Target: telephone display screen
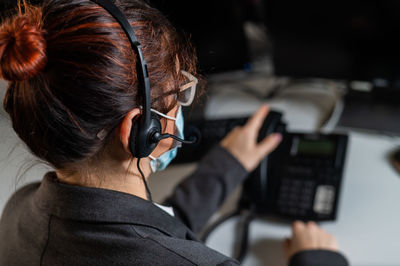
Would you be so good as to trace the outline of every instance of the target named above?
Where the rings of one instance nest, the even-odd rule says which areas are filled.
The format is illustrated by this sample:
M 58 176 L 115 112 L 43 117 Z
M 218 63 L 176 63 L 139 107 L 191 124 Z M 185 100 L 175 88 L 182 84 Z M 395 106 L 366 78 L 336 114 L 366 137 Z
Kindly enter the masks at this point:
M 328 140 L 311 140 L 299 139 L 297 151 L 298 156 L 299 155 L 304 155 L 325 156 L 333 156 L 335 152 L 336 148 L 336 143 L 332 141 Z

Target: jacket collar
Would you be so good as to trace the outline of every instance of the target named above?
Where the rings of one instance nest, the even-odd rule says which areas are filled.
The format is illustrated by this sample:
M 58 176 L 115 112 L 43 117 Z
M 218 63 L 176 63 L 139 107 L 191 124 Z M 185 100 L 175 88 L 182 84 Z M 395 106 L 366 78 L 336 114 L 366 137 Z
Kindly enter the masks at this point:
M 63 219 L 68 219 L 98 223 L 122 223 L 146 226 L 157 229 L 167 235 L 182 238 L 194 238 L 193 233 L 182 223 L 177 219 L 169 215 L 151 202 L 130 194 L 111 190 L 69 185 L 61 183 L 57 181 L 55 172 L 50 172 L 45 175 L 35 196 L 36 203 L 41 208 L 45 208 L 50 214 Z

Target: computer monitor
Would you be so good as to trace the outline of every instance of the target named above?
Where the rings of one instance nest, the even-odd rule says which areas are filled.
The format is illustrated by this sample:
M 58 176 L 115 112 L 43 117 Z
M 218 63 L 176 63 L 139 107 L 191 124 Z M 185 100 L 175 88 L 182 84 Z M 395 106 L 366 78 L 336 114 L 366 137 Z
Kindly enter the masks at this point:
M 400 104 L 400 1 L 392 0 L 377 0 L 319 1 L 315 0 L 299 1 L 277 0 L 265 0 L 266 26 L 273 43 L 273 63 L 276 75 L 298 78 L 311 78 L 316 77 L 349 81 L 349 89 L 345 99 L 345 107 L 339 122 L 339 126 L 364 129 L 400 135 L 400 126 L 399 122 Z M 366 81 L 368 86 L 359 86 L 360 82 L 353 81 Z
M 176 0 L 149 0 L 150 4 L 163 12 L 166 17 L 172 22 L 177 29 L 189 36 L 197 51 L 199 62 L 199 68 L 201 72 L 206 74 L 234 70 L 244 69 L 250 64 L 250 58 L 243 26 L 244 18 L 243 1 L 239 0 L 204 0 L 198 1 Z
M 400 2 L 395 0 L 337 1 L 321 1 L 315 0 L 299 1 L 277 0 L 265 0 L 266 24 L 274 45 L 273 60 L 276 74 L 295 77 L 315 77 L 371 81 L 378 80 L 386 80 L 393 86 L 400 87 L 400 40 L 398 36 L 400 32 Z

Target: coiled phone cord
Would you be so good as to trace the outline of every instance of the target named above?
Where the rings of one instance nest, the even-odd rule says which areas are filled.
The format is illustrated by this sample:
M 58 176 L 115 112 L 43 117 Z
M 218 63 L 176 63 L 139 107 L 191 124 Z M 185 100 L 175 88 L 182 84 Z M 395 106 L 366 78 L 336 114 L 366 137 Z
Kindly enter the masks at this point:
M 217 227 L 231 218 L 238 216 L 241 218 L 239 225 L 237 237 L 236 241 L 237 245 L 235 245 L 234 258 L 240 262 L 242 262 L 246 256 L 248 251 L 249 229 L 251 221 L 256 217 L 252 208 L 244 210 L 242 209 L 237 209 L 223 216 L 208 227 L 201 237 L 201 241 L 205 242 L 209 236 Z

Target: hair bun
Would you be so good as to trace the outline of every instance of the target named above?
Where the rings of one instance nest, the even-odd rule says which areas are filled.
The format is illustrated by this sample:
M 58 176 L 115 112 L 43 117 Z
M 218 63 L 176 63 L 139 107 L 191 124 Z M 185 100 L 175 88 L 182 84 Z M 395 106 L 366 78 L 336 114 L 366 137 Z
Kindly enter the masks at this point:
M 0 74 L 3 79 L 11 81 L 22 81 L 33 77 L 40 73 L 44 68 L 47 62 L 46 49 L 46 41 L 44 37 L 44 32 L 41 28 L 41 13 L 38 8 L 28 13 L 18 15 L 14 18 L 3 23 L 0 27 Z

